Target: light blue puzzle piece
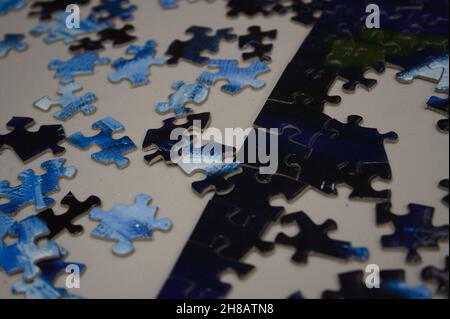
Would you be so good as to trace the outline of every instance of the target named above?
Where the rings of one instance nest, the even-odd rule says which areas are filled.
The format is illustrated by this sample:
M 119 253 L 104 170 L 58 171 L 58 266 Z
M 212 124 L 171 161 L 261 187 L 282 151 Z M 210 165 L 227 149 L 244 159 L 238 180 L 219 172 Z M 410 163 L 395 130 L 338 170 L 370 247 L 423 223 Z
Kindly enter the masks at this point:
M 4 40 L 0 41 L 0 58 L 2 58 L 6 57 L 9 52 L 9 51 L 13 50 L 22 51 L 27 49 L 28 45 L 24 42 L 25 36 L 20 34 L 7 34 L 4 36 Z
M 30 31 L 30 34 L 37 37 L 46 34 L 43 39 L 45 43 L 50 44 L 62 40 L 66 43 L 70 43 L 76 40 L 79 35 L 90 33 L 98 32 L 108 28 L 114 27 L 114 24 L 110 21 L 99 22 L 96 17 L 92 16 L 92 15 L 87 18 L 80 19 L 80 28 L 75 28 L 69 29 L 66 25 L 66 20 L 68 16 L 68 13 L 62 13 L 58 15 L 56 22 L 51 24 L 47 23 L 40 24 L 38 25 Z
M 226 80 L 230 83 L 222 86 L 222 89 L 229 94 L 236 94 L 242 91 L 246 86 L 250 86 L 255 89 L 261 88 L 265 85 L 264 81 L 255 79 L 257 76 L 270 71 L 270 69 L 264 62 L 254 61 L 248 67 L 244 68 L 238 67 L 238 60 L 211 60 L 208 64 L 208 68 L 219 68 L 218 73 L 203 72 L 200 76 L 197 81 L 209 85 L 213 85 L 220 80 Z
M 97 52 L 85 52 L 76 55 L 67 61 L 55 60 L 51 61 L 48 66 L 49 69 L 56 69 L 54 76 L 60 78 L 60 84 L 66 84 L 70 83 L 74 81 L 74 76 L 81 75 L 92 74 L 96 65 L 101 64 L 107 64 L 112 61 L 108 58 L 100 58 Z
M 171 230 L 172 222 L 169 218 L 156 219 L 157 208 L 149 205 L 152 198 L 144 193 L 136 196 L 135 205 L 127 205 L 121 204 L 117 205 L 109 212 L 105 212 L 100 209 L 94 209 L 90 214 L 90 218 L 102 222 L 92 231 L 92 236 L 99 238 L 106 239 L 119 242 L 113 248 L 114 253 L 121 256 L 130 254 L 135 250 L 131 240 L 138 239 L 148 239 L 152 238 L 154 229 L 165 231 Z
M 37 245 L 37 241 L 48 233 L 49 231 L 45 223 L 35 216 L 32 216 L 22 221 L 12 224 L 8 230 L 8 234 L 18 238 L 16 243 L 9 246 L 3 243 L 4 233 L 0 243 L 0 267 L 4 269 L 8 274 L 12 274 L 23 271 L 22 278 L 26 281 L 32 281 L 40 272 L 39 267 L 35 266 L 38 262 L 49 259 L 57 258 L 61 255 L 59 249 L 54 241 L 50 241 L 44 245 Z
M 149 40 L 144 47 L 133 45 L 129 47 L 126 52 L 128 54 L 135 54 L 134 58 L 130 59 L 120 58 L 113 62 L 112 66 L 118 71 L 109 74 L 109 80 L 114 83 L 120 82 L 124 79 L 129 80 L 133 86 L 142 86 L 149 83 L 150 69 L 150 65 L 161 65 L 165 64 L 164 58 L 155 58 L 156 54 L 156 42 L 152 40 Z
M 129 163 L 129 159 L 122 155 L 135 151 L 137 147 L 129 137 L 123 137 L 120 139 L 115 139 L 111 136 L 116 132 L 120 132 L 124 130 L 124 126 L 120 123 L 111 117 L 108 117 L 93 124 L 92 128 L 101 132 L 96 135 L 91 137 L 86 137 L 80 132 L 76 133 L 68 138 L 69 142 L 85 150 L 95 144 L 101 148 L 101 151 L 90 155 L 93 159 L 105 165 L 108 165 L 114 163 L 120 168 L 126 167 Z
M 10 183 L 5 180 L 0 182 L 0 197 L 5 197 L 9 199 L 8 203 L 0 205 L 0 212 L 8 214 L 15 214 L 19 209 L 28 204 L 33 203 L 37 210 L 47 208 L 53 205 L 55 201 L 47 196 L 49 194 L 59 190 L 58 180 L 63 177 L 70 178 L 76 174 L 76 169 L 73 167 L 64 167 L 65 159 L 48 160 L 40 165 L 47 172 L 44 174 L 39 176 L 35 175 L 34 171 L 30 169 L 21 172 L 18 177 L 22 184 L 14 187 L 10 187 Z
M 44 97 L 34 103 L 34 106 L 38 108 L 43 111 L 48 111 L 51 107 L 56 106 L 60 106 L 63 108 L 54 114 L 54 117 L 60 120 L 65 121 L 69 119 L 77 113 L 81 112 L 85 115 L 90 115 L 96 111 L 96 107 L 91 104 L 97 100 L 97 98 L 95 94 L 91 92 L 86 93 L 83 97 L 77 97 L 74 93 L 80 90 L 82 90 L 82 86 L 78 83 L 72 83 L 63 88 L 58 91 L 58 93 L 62 98 L 53 100 L 48 97 Z
M 209 87 L 202 83 L 186 84 L 182 81 L 177 81 L 171 86 L 176 92 L 169 95 L 169 103 L 158 103 L 155 107 L 158 113 L 166 113 L 172 111 L 175 113 L 176 117 L 182 117 L 194 112 L 192 109 L 185 106 L 187 103 L 192 102 L 198 105 L 202 103 L 207 99 L 209 92 Z
M 9 12 L 11 10 L 18 10 L 26 6 L 26 2 L 23 0 L 0 0 L 0 16 L 5 14 Z

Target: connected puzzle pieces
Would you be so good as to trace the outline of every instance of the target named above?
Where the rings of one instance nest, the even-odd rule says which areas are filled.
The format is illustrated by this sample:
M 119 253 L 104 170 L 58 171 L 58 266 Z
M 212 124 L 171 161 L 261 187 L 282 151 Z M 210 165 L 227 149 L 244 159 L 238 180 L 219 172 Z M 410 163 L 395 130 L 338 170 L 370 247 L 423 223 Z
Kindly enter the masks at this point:
M 260 89 L 265 85 L 265 81 L 254 79 L 259 75 L 270 71 L 270 68 L 265 63 L 254 61 L 247 67 L 243 68 L 238 67 L 238 61 L 234 60 L 211 60 L 208 65 L 209 68 L 219 68 L 219 71 L 215 73 L 204 72 L 198 77 L 198 82 L 207 84 L 208 85 L 212 85 L 221 80 L 225 80 L 229 82 L 221 87 L 227 93 L 232 94 L 236 94 L 242 91 L 246 86 L 250 86 L 255 89 Z
M 438 286 L 438 290 L 437 288 L 438 293 L 449 294 L 449 256 L 447 256 L 445 261 L 445 265 L 444 269 L 438 269 L 437 267 L 431 266 L 426 267 L 422 272 L 422 278 L 427 281 L 433 281 L 437 282 Z
M 321 225 L 317 225 L 303 212 L 298 212 L 281 217 L 281 223 L 284 225 L 295 222 L 301 231 L 295 237 L 289 237 L 281 232 L 276 238 L 276 243 L 295 247 L 297 251 L 291 259 L 297 263 L 303 263 L 307 262 L 309 253 L 313 252 L 347 260 L 354 258 L 360 261 L 366 261 L 369 257 L 369 251 L 365 248 L 355 248 L 348 242 L 334 240 L 328 237 L 327 233 L 331 231 L 337 230 L 337 226 L 336 222 L 330 219 L 326 221 Z
M 209 35 L 213 30 L 206 27 L 196 26 L 192 26 L 185 32 L 193 35 L 192 39 L 185 41 L 176 40 L 171 44 L 166 53 L 166 54 L 172 57 L 166 62 L 170 65 L 177 64 L 181 58 L 182 59 L 189 61 L 195 64 L 202 65 L 209 61 L 209 57 L 202 56 L 203 51 L 207 51 L 211 53 L 215 53 L 219 52 L 219 45 L 221 40 L 230 41 L 236 40 L 237 36 L 231 33 L 233 29 L 221 29 L 217 31 L 215 35 Z
M 149 77 L 150 73 L 149 68 L 153 65 L 162 65 L 166 62 L 161 58 L 156 58 L 156 42 L 152 40 L 149 40 L 144 47 L 133 45 L 128 48 L 126 52 L 128 54 L 135 54 L 134 58 L 128 60 L 123 58 L 120 58 L 113 62 L 112 67 L 118 71 L 109 74 L 109 80 L 114 83 L 120 82 L 124 79 L 129 80 L 133 86 L 142 86 L 149 83 Z
M 135 151 L 137 148 L 131 139 L 126 136 L 119 139 L 113 139 L 112 134 L 124 131 L 124 126 L 120 123 L 111 117 L 108 117 L 96 122 L 91 126 L 95 130 L 100 130 L 100 133 L 91 137 L 86 137 L 80 132 L 78 132 L 68 138 L 69 142 L 85 150 L 95 144 L 101 148 L 101 152 L 94 153 L 90 156 L 95 160 L 105 165 L 108 165 L 114 163 L 120 168 L 125 168 L 129 163 L 129 159 L 122 155 Z
M 434 213 L 434 208 L 411 203 L 408 207 L 409 209 L 409 214 L 400 216 L 394 214 L 390 211 L 391 207 L 391 203 L 382 203 L 377 205 L 377 224 L 380 225 L 390 223 L 394 224 L 395 228 L 394 234 L 383 236 L 381 240 L 383 247 L 395 248 L 398 247 L 403 247 L 408 250 L 407 259 L 408 262 L 420 262 L 421 258 L 417 251 L 420 248 L 438 248 L 439 241 L 448 240 L 449 234 L 449 225 L 436 227 L 432 225 L 432 221 Z
M 209 87 L 202 83 L 186 84 L 182 81 L 178 81 L 172 84 L 172 88 L 177 91 L 169 96 L 169 102 L 165 103 L 158 103 L 155 107 L 158 113 L 167 113 L 173 111 L 176 117 L 182 117 L 194 112 L 191 108 L 187 108 L 186 105 L 187 103 L 192 102 L 198 105 L 202 103 L 207 99 L 209 92 Z
M 12 10 L 18 10 L 26 6 L 26 1 L 24 0 L 0 0 L 0 16 L 1 16 L 7 13 Z
M 0 41 L 0 58 L 2 58 L 6 57 L 11 50 L 15 50 L 20 51 L 26 50 L 29 46 L 24 42 L 25 36 L 20 34 L 5 34 L 4 39 Z
M 96 101 L 97 97 L 94 93 L 90 92 L 81 97 L 77 97 L 74 93 L 82 89 L 82 86 L 78 83 L 72 83 L 58 90 L 58 94 L 62 97 L 61 98 L 53 100 L 48 97 L 44 97 L 34 103 L 34 106 L 44 111 L 48 111 L 51 107 L 56 106 L 60 106 L 63 108 L 54 114 L 54 117 L 59 120 L 64 121 L 69 119 L 77 113 L 81 112 L 85 115 L 90 115 L 96 111 L 96 107 L 92 103 Z
M 121 256 L 130 254 L 135 250 L 131 240 L 140 239 L 149 239 L 153 237 L 153 231 L 156 229 L 163 231 L 168 231 L 172 226 L 172 222 L 169 218 L 156 219 L 157 208 L 149 205 L 152 198 L 144 193 L 136 196 L 135 205 L 128 205 L 120 204 L 116 206 L 109 212 L 105 212 L 100 209 L 94 209 L 90 214 L 90 218 L 102 222 L 92 231 L 92 236 L 119 242 L 112 249 L 114 253 Z
M 34 171 L 30 169 L 21 172 L 17 178 L 23 183 L 14 187 L 10 187 L 10 183 L 5 180 L 0 182 L 0 197 L 6 197 L 10 202 L 0 205 L 0 212 L 7 214 L 15 214 L 19 209 L 28 204 L 33 203 L 37 210 L 43 209 L 52 206 L 55 202 L 52 198 L 48 198 L 48 194 L 59 190 L 58 180 L 63 177 L 72 178 L 76 173 L 76 169 L 73 167 L 64 167 L 65 159 L 48 160 L 41 164 L 42 169 L 46 171 L 46 173 L 42 175 L 35 175 Z
M 66 149 L 58 145 L 60 143 L 65 140 L 66 136 L 63 127 L 60 125 L 51 125 L 41 126 L 37 132 L 28 131 L 28 128 L 34 125 L 34 120 L 30 118 L 20 117 L 13 117 L 7 124 L 8 129 L 13 131 L 5 135 L 0 135 L 0 153 L 5 145 L 13 149 L 23 162 L 27 162 L 35 158 L 48 150 L 52 151 L 54 155 L 62 155 Z

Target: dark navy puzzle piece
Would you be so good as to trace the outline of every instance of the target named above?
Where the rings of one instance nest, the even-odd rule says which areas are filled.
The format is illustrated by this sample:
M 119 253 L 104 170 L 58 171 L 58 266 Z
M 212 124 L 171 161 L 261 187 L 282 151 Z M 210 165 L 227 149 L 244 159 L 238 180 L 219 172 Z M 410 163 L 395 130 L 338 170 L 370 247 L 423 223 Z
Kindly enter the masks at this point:
M 130 20 L 134 18 L 133 12 L 137 10 L 137 5 L 131 5 L 128 0 L 101 0 L 101 4 L 96 6 L 91 9 L 95 14 L 99 16 L 99 21 L 108 21 L 116 19 L 114 18 L 119 18 L 124 21 Z
M 437 282 L 438 286 L 438 290 L 437 288 L 438 293 L 443 293 L 448 295 L 449 293 L 449 256 L 447 256 L 445 261 L 445 265 L 444 269 L 440 269 L 434 266 L 430 266 L 423 269 L 422 274 L 422 278 L 427 281 L 433 281 Z
M 245 49 L 249 47 L 253 47 L 254 51 L 250 52 L 243 53 L 243 59 L 246 60 L 251 59 L 256 57 L 260 59 L 260 61 L 267 62 L 271 62 L 271 57 L 267 54 L 271 52 L 273 48 L 273 44 L 265 44 L 264 42 L 265 38 L 275 40 L 277 37 L 277 30 L 272 30 L 263 32 L 259 26 L 252 26 L 248 28 L 249 34 L 239 37 L 239 49 Z
M 443 119 L 438 121 L 437 126 L 437 128 L 441 131 L 449 133 L 449 118 L 448 120 L 449 112 L 449 99 L 447 98 L 441 98 L 434 96 L 432 96 L 427 102 L 427 108 L 433 111 L 447 116 L 447 119 Z
M 99 198 L 95 196 L 91 196 L 83 202 L 81 202 L 70 192 L 61 200 L 61 205 L 69 207 L 65 213 L 56 215 L 53 209 L 49 209 L 42 212 L 37 215 L 47 226 L 50 230 L 49 234 L 44 237 L 51 240 L 64 231 L 67 231 L 73 235 L 77 235 L 82 233 L 84 229 L 81 225 L 72 224 L 76 219 L 88 213 L 92 208 L 100 206 L 101 202 Z
M 258 14 L 263 14 L 265 17 L 273 13 L 272 9 L 274 5 L 280 2 L 280 0 L 248 0 L 244 1 L 238 0 L 228 0 L 228 6 L 230 9 L 227 14 L 232 17 L 237 16 L 242 13 L 248 16 L 254 16 Z
M 21 34 L 7 34 L 3 37 L 5 39 L 0 41 L 0 58 L 2 58 L 6 57 L 9 52 L 9 51 L 13 50 L 20 51 L 26 50 L 29 46 L 24 42 L 25 36 Z
M 363 271 L 355 271 L 344 273 L 339 275 L 339 280 L 341 287 L 340 291 L 332 291 L 328 290 L 323 293 L 322 297 L 325 299 L 432 299 L 432 292 L 425 286 L 420 286 L 413 288 L 409 287 L 405 281 L 405 272 L 402 270 L 388 270 L 380 272 L 380 288 L 369 289 L 365 282 Z
M 212 53 L 219 53 L 219 45 L 221 40 L 230 41 L 236 40 L 237 36 L 232 33 L 232 28 L 218 30 L 215 35 L 209 35 L 213 30 L 207 27 L 193 26 L 186 30 L 186 34 L 192 34 L 192 38 L 186 41 L 176 40 L 170 45 L 166 53 L 166 54 L 172 57 L 166 62 L 170 65 L 177 64 L 181 58 L 196 64 L 202 65 L 208 62 L 210 58 L 200 55 L 205 51 Z
M 94 40 L 88 37 L 80 39 L 78 42 L 70 46 L 69 49 L 71 52 L 86 51 L 97 51 L 105 49 L 104 42 L 112 42 L 113 47 L 115 47 L 135 41 L 138 38 L 129 34 L 130 32 L 135 30 L 134 26 L 127 24 L 120 29 L 110 28 L 101 31 L 97 33 L 100 39 Z
M 53 18 L 53 14 L 61 11 L 65 11 L 68 5 L 84 5 L 88 4 L 91 0 L 53 0 L 51 1 L 38 1 L 34 2 L 31 6 L 32 9 L 36 9 L 38 8 L 41 10 L 34 10 L 29 13 L 29 16 L 32 17 L 38 16 L 42 20 L 49 20 Z
M 65 152 L 65 148 L 61 147 L 58 145 L 65 140 L 66 136 L 63 127 L 60 125 L 51 125 L 41 126 L 39 130 L 35 132 L 28 131 L 28 128 L 35 124 L 33 119 L 22 117 L 13 117 L 7 124 L 8 129 L 13 131 L 5 135 L 0 135 L 0 152 L 5 145 L 13 149 L 23 162 L 27 162 L 37 157 L 46 151 L 51 150 L 55 156 L 59 156 Z
M 449 192 L 449 179 L 444 179 L 439 183 L 439 187 L 448 192 Z M 443 202 L 449 205 L 449 195 L 447 194 L 444 198 L 443 197 Z
M 369 256 L 369 252 L 367 248 L 360 248 L 354 247 L 348 242 L 334 240 L 328 237 L 328 232 L 337 230 L 337 225 L 335 221 L 329 219 L 321 225 L 317 225 L 303 212 L 290 214 L 282 217 L 281 222 L 283 225 L 290 224 L 295 222 L 300 230 L 297 236 L 290 237 L 282 233 L 276 237 L 276 243 L 295 247 L 297 251 L 292 258 L 293 262 L 304 263 L 308 261 L 308 255 L 312 252 L 326 255 L 346 260 L 354 259 L 361 261 L 367 260 Z
M 390 223 L 394 224 L 395 228 L 395 232 L 391 235 L 384 235 L 381 240 L 383 247 L 395 248 L 402 247 L 408 249 L 407 262 L 420 262 L 421 258 L 417 251 L 420 248 L 439 248 L 439 241 L 448 240 L 449 236 L 449 226 L 447 225 L 436 227 L 432 225 L 434 212 L 434 208 L 416 204 L 411 204 L 408 206 L 409 210 L 409 214 L 405 215 L 396 215 L 390 212 L 392 204 L 388 203 L 377 204 L 377 224 L 380 225 Z

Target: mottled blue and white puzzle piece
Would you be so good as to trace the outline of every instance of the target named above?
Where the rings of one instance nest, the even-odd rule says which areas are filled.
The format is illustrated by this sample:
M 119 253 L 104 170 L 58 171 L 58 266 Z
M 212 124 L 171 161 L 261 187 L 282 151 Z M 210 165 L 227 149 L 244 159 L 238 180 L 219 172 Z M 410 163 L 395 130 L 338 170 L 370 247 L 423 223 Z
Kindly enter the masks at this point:
M 60 252 L 58 247 L 55 242 L 50 241 L 43 245 L 38 245 L 37 241 L 48 233 L 48 229 L 44 222 L 34 215 L 22 221 L 12 224 L 8 230 L 8 234 L 17 238 L 17 242 L 9 246 L 5 244 L 2 237 L 0 243 L 0 267 L 4 269 L 8 274 L 12 274 L 23 271 L 22 278 L 26 281 L 32 281 L 40 272 L 40 268 L 35 264 L 41 261 L 60 257 Z
M 187 108 L 186 104 L 190 102 L 194 103 L 198 105 L 203 103 L 207 99 L 209 92 L 209 87 L 202 83 L 186 84 L 182 81 L 177 81 L 171 86 L 176 92 L 169 95 L 169 102 L 159 103 L 155 106 L 157 112 L 163 114 L 173 111 L 177 117 L 181 117 L 186 116 L 193 112 L 192 108 Z
M 18 10 L 26 6 L 26 4 L 25 0 L 0 0 L 0 16 L 5 14 L 12 10 Z
M 26 170 L 19 174 L 18 179 L 23 183 L 17 186 L 10 187 L 10 183 L 6 180 L 0 181 L 0 198 L 6 197 L 10 202 L 0 205 L 0 212 L 8 214 L 15 214 L 19 209 L 28 204 L 33 203 L 37 210 L 43 209 L 52 206 L 55 201 L 47 195 L 59 190 L 59 185 L 58 180 L 61 178 L 72 178 L 76 173 L 76 169 L 73 167 L 64 167 L 65 159 L 50 160 L 41 164 L 42 169 L 47 172 L 41 176 L 35 175 L 34 171 L 30 169 Z
M 124 126 L 120 123 L 111 117 L 104 118 L 106 119 L 95 122 L 92 127 L 95 130 L 100 130 L 100 133 L 91 137 L 86 137 L 80 132 L 76 133 L 68 138 L 69 142 L 85 150 L 95 144 L 101 148 L 101 151 L 90 155 L 93 159 L 105 165 L 108 165 L 114 162 L 120 169 L 129 165 L 129 159 L 122 155 L 135 151 L 137 148 L 133 141 L 129 137 L 125 136 L 120 139 L 114 139 L 112 136 L 113 134 L 124 130 Z
M 128 54 L 135 54 L 134 58 L 130 59 L 120 58 L 113 62 L 112 67 L 118 71 L 109 74 L 109 80 L 114 83 L 117 83 L 125 79 L 129 80 L 133 86 L 142 86 L 149 83 L 150 69 L 151 65 L 164 65 L 165 63 L 164 58 L 155 58 L 156 54 L 156 42 L 152 40 L 149 40 L 144 47 L 133 45 L 129 47 L 126 52 Z
M 97 52 L 85 52 L 76 55 L 69 60 L 68 61 L 54 60 L 49 63 L 48 68 L 58 70 L 54 73 L 54 77 L 60 78 L 60 84 L 66 84 L 70 83 L 74 81 L 74 76 L 81 75 L 92 74 L 96 65 L 101 64 L 107 64 L 112 61 L 108 58 L 100 58 Z
M 20 34 L 7 34 L 4 36 L 4 40 L 0 41 L 0 58 L 2 58 L 6 57 L 8 53 L 12 50 L 22 51 L 27 49 L 29 45 L 24 42 L 25 36 Z
M 430 68 L 434 70 L 441 70 L 442 72 L 441 78 L 439 79 L 439 83 L 437 84 L 436 89 L 438 92 L 447 93 L 449 92 L 449 54 L 446 54 L 432 60 L 430 64 Z
M 82 90 L 82 86 L 78 83 L 72 83 L 61 89 L 57 93 L 62 97 L 58 99 L 51 99 L 48 97 L 44 97 L 34 103 L 34 106 L 43 111 L 47 111 L 54 106 L 60 106 L 63 108 L 54 114 L 54 117 L 62 121 L 65 121 L 69 119 L 77 113 L 81 112 L 85 115 L 90 115 L 96 111 L 96 107 L 91 104 L 97 100 L 95 93 L 89 92 L 81 97 L 76 96 L 74 93 L 78 91 Z
M 208 64 L 208 68 L 219 68 L 219 71 L 215 73 L 203 72 L 198 79 L 198 82 L 207 84 L 208 85 L 213 85 L 220 80 L 227 80 L 229 83 L 221 87 L 227 93 L 232 94 L 236 94 L 242 91 L 246 86 L 250 86 L 255 89 L 261 88 L 265 85 L 264 81 L 255 79 L 257 76 L 270 71 L 270 68 L 264 63 L 257 61 L 253 61 L 248 67 L 242 68 L 238 67 L 238 60 L 211 60 Z
M 114 253 L 121 256 L 131 254 L 134 250 L 132 240 L 137 239 L 147 239 L 152 238 L 154 230 L 168 231 L 172 226 L 172 222 L 169 218 L 156 219 L 157 208 L 149 205 L 152 198 L 144 193 L 136 196 L 135 205 L 128 205 L 120 204 L 116 206 L 109 212 L 105 212 L 100 209 L 94 209 L 90 214 L 90 218 L 102 222 L 92 231 L 92 236 L 99 238 L 110 240 L 119 242 L 113 248 Z

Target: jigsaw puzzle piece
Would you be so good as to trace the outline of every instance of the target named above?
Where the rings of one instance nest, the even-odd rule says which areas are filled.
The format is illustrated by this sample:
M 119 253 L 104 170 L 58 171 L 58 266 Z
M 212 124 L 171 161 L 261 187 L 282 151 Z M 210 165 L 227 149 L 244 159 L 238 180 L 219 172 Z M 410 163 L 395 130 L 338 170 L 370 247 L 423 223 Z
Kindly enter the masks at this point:
M 445 99 L 434 96 L 432 96 L 427 102 L 427 108 L 438 113 L 439 113 L 443 114 L 447 116 L 447 119 L 443 119 L 437 122 L 437 129 L 443 132 L 449 132 L 449 118 L 448 120 L 449 112 L 449 99 L 447 98 Z
M 449 205 L 449 194 L 448 196 L 449 190 L 449 179 L 444 179 L 439 183 L 439 187 L 447 192 L 447 196 L 446 196 L 441 200 L 448 205 Z
M 243 59 L 248 60 L 253 58 L 258 57 L 261 62 L 270 62 L 272 58 L 266 54 L 271 52 L 273 48 L 273 44 L 265 44 L 263 43 L 266 38 L 268 39 L 275 40 L 277 37 L 277 30 L 272 30 L 263 32 L 259 26 L 252 26 L 248 28 L 249 34 L 239 37 L 239 49 L 245 49 L 249 47 L 253 47 L 254 51 L 250 52 L 243 53 Z
M 24 43 L 25 36 L 21 34 L 5 34 L 4 38 L 0 43 L 0 58 L 2 58 L 6 57 L 11 50 L 22 51 L 26 50 L 28 48 L 28 44 Z
M 52 209 L 45 210 L 36 216 L 39 218 L 46 224 L 50 231 L 46 238 L 51 240 L 64 231 L 68 231 L 71 235 L 77 235 L 82 233 L 84 229 L 81 225 L 77 225 L 73 224 L 73 221 L 85 214 L 86 214 L 92 209 L 101 205 L 101 202 L 99 198 L 95 196 L 91 196 L 83 202 L 81 202 L 70 192 L 61 200 L 61 205 L 68 207 L 68 210 L 63 214 L 56 215 Z
M 0 16 L 4 15 L 10 11 L 13 10 L 18 10 L 26 6 L 26 1 L 24 0 L 0 0 Z
M 28 16 L 33 17 L 38 16 L 42 20 L 49 20 L 53 18 L 53 16 L 56 12 L 65 11 L 68 6 L 73 4 L 79 6 L 88 4 L 91 0 L 53 0 L 51 1 L 37 1 L 32 4 L 30 8 L 35 9 L 40 8 L 40 10 L 34 10 L 29 12 Z
M 92 10 L 94 14 L 98 16 L 99 21 L 111 21 L 115 19 L 115 18 L 119 18 L 123 21 L 128 21 L 134 18 L 133 12 L 139 8 L 135 5 L 131 5 L 128 0 L 101 0 L 101 4 L 93 7 Z
M 196 81 L 209 85 L 213 85 L 220 80 L 225 80 L 229 82 L 228 84 L 222 86 L 222 89 L 229 94 L 236 94 L 241 92 L 245 87 L 249 86 L 255 89 L 259 89 L 265 86 L 265 81 L 255 79 L 257 76 L 266 73 L 270 71 L 270 68 L 265 63 L 254 61 L 247 67 L 243 68 L 238 67 L 238 60 L 211 60 L 208 65 L 208 68 L 219 68 L 218 73 L 203 72 Z
M 11 132 L 5 135 L 0 135 L 0 152 L 4 145 L 12 148 L 21 159 L 25 163 L 37 157 L 50 149 L 54 155 L 58 156 L 64 153 L 66 149 L 58 145 L 66 138 L 64 130 L 61 125 L 51 125 L 41 126 L 37 132 L 32 132 L 28 131 L 28 128 L 34 125 L 34 120 L 30 118 L 18 117 L 13 117 L 7 124 L 7 128 L 13 132 Z
M 437 282 L 438 286 L 437 292 L 442 293 L 448 295 L 449 293 L 449 258 L 447 255 L 445 262 L 445 267 L 444 269 L 440 269 L 434 266 L 429 266 L 422 270 L 422 279 L 428 281 L 433 281 Z
M 131 240 L 140 239 L 149 239 L 153 237 L 153 233 L 155 229 L 163 231 L 169 231 L 172 226 L 172 222 L 169 218 L 156 219 L 156 207 L 148 206 L 152 199 L 149 195 L 141 194 L 136 196 L 135 205 L 126 205 L 120 204 L 116 206 L 109 212 L 105 212 L 99 209 L 94 209 L 90 214 L 91 219 L 97 220 L 101 222 L 92 233 L 94 237 L 106 239 L 119 242 L 113 248 L 114 253 L 121 256 L 130 254 L 135 251 Z
M 230 10 L 228 11 L 227 15 L 231 17 L 235 17 L 240 14 L 244 14 L 248 16 L 252 17 L 258 14 L 262 14 L 266 16 L 273 14 L 272 7 L 281 0 L 249 0 L 245 1 L 235 0 L 229 0 L 227 5 Z
M 64 121 L 69 119 L 77 113 L 81 112 L 85 115 L 91 115 L 96 111 L 96 107 L 92 104 L 97 100 L 97 96 L 91 92 L 86 93 L 83 97 L 76 97 L 75 92 L 82 90 L 82 86 L 78 83 L 72 83 L 57 91 L 61 98 L 53 100 L 48 97 L 44 97 L 34 103 L 34 106 L 44 111 L 48 111 L 51 107 L 56 106 L 60 106 L 63 108 L 54 114 L 54 117 L 59 120 Z
M 411 204 L 408 206 L 409 210 L 409 214 L 405 215 L 396 215 L 390 212 L 392 204 L 388 203 L 377 204 L 377 224 L 380 225 L 391 223 L 395 226 L 395 232 L 391 235 L 384 235 L 381 240 L 383 247 L 393 248 L 402 247 L 408 249 L 407 261 L 415 263 L 420 262 L 421 258 L 417 251 L 420 248 L 439 248 L 439 241 L 449 240 L 449 225 L 435 227 L 432 223 L 434 212 L 434 208 L 416 204 Z
M 172 84 L 172 88 L 177 91 L 169 96 L 169 102 L 162 103 L 158 103 L 155 107 L 156 111 L 162 114 L 167 113 L 173 111 L 176 117 L 183 117 L 193 112 L 192 108 L 187 108 L 186 105 L 190 102 L 194 103 L 198 105 L 203 103 L 207 99 L 209 92 L 209 87 L 202 83 L 186 84 L 182 81 L 178 81 Z

